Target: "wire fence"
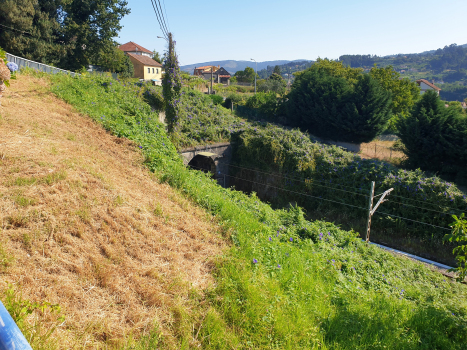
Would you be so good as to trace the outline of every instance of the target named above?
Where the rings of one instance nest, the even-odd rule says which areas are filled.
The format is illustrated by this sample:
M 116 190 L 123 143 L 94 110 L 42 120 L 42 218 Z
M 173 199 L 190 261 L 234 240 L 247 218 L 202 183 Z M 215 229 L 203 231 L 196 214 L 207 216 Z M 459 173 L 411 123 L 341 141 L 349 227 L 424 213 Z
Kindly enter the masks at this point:
M 405 157 L 404 153 L 394 147 L 390 147 L 382 145 L 377 142 L 372 142 L 370 143 L 365 143 L 361 144 L 360 149 L 362 156 L 368 158 L 375 158 L 383 160 L 390 160 L 396 158 L 401 159 Z
M 242 176 L 242 172 L 235 175 L 221 172 L 216 173 L 218 181 L 225 185 L 226 178 L 249 183 L 256 186 L 261 186 L 271 190 L 277 190 L 282 192 L 309 198 L 318 201 L 328 202 L 345 206 L 367 212 L 368 210 L 364 202 L 359 206 L 345 202 L 343 197 L 338 194 L 343 192 L 351 195 L 359 197 L 363 196 L 365 201 L 369 198 L 369 194 L 362 194 L 360 189 L 343 186 L 339 184 L 319 184 L 320 181 L 313 180 L 313 186 L 323 187 L 329 190 L 321 195 L 314 195 L 301 189 L 294 190 L 289 186 L 285 187 L 279 184 L 285 183 L 292 184 L 293 182 L 300 183 L 307 183 L 305 178 L 305 180 L 292 177 L 282 174 L 265 172 L 258 169 L 247 168 L 222 162 L 221 164 L 237 169 L 252 171 L 275 178 L 277 178 L 281 181 L 272 181 L 275 183 L 269 183 L 266 181 L 254 180 Z M 450 216 L 454 213 L 462 213 L 459 209 L 446 207 L 430 208 L 423 206 L 404 203 L 392 199 L 385 201 L 399 206 L 410 207 L 419 214 L 424 212 L 433 213 Z M 390 212 L 388 213 L 389 206 L 385 211 L 378 210 L 374 213 L 380 216 L 396 218 L 408 222 L 429 227 L 446 232 L 452 229 L 448 227 L 444 227 L 427 222 L 422 221 L 419 219 L 407 217 Z M 413 199 L 391 194 L 390 197 L 393 197 L 406 200 L 411 200 Z M 206 169 L 190 165 L 193 169 L 206 171 Z M 382 194 L 372 197 L 376 198 Z

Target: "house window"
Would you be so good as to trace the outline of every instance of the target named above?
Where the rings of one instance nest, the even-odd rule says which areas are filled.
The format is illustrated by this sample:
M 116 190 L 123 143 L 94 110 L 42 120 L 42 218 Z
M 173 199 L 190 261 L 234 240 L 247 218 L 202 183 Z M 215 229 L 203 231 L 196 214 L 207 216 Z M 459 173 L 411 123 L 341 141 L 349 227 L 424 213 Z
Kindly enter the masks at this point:
M 150 68 L 148 68 L 148 73 L 150 73 Z
M 156 69 L 156 74 L 158 74 L 158 69 Z
M 152 72 L 154 75 L 154 68 L 152 68 Z

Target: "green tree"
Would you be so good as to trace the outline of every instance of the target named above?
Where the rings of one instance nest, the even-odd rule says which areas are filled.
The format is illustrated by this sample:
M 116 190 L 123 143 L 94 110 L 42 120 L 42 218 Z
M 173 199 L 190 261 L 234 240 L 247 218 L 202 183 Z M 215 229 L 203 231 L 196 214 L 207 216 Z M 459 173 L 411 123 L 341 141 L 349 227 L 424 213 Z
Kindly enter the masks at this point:
M 249 83 L 253 83 L 255 79 L 255 73 L 254 69 L 250 67 L 246 67 L 243 71 L 237 71 L 234 76 L 237 80 L 238 82 Z M 259 79 L 259 76 L 256 74 L 257 79 Z
M 280 77 L 281 73 L 281 70 L 279 66 L 277 65 L 274 67 L 273 74 L 278 74 Z
M 9 53 L 32 60 L 48 64 L 57 65 L 71 47 L 71 43 L 67 42 L 62 42 L 63 34 L 65 29 L 60 24 L 60 19 L 63 14 L 61 6 L 61 0 L 40 1 L 32 0 L 0 0 L 0 23 L 4 25 L 0 31 L 0 46 L 4 48 Z
M 390 106 L 391 100 L 391 93 L 384 90 L 369 74 L 355 74 L 356 70 L 350 70 L 340 64 L 330 63 L 332 61 L 326 61 L 324 66 L 315 65 L 298 75 L 291 88 L 286 105 L 287 116 L 291 124 L 308 130 L 311 134 L 328 139 L 355 143 L 368 142 L 384 131 L 391 116 Z
M 72 43 L 72 47 L 69 54 L 62 58 L 61 64 L 68 69 L 75 70 L 85 67 L 91 63 L 97 61 L 102 52 L 102 48 L 114 42 L 114 39 L 122 27 L 120 23 L 123 16 L 130 13 L 126 0 L 75 0 L 63 2 L 64 18 L 61 24 L 66 28 L 63 39 L 66 42 Z
M 432 91 L 426 91 L 415 105 L 411 114 L 406 118 L 400 119 L 397 126 L 401 140 L 404 146 L 404 152 L 408 159 L 408 165 L 426 170 L 435 171 L 443 173 L 458 174 L 466 171 L 465 166 L 467 163 L 467 119 L 459 114 L 457 110 L 453 108 L 446 108 L 444 103 L 440 100 L 436 92 Z
M 159 52 L 157 52 L 154 48 L 153 52 L 153 56 L 152 59 L 159 63 L 162 63 L 162 60 L 160 56 Z
M 383 68 L 377 68 L 376 63 L 370 71 L 370 75 L 379 82 L 384 89 L 392 93 L 392 99 L 391 108 L 393 116 L 390 122 L 390 129 L 396 133 L 396 127 L 397 119 L 407 117 L 410 113 L 413 106 L 420 98 L 420 90 L 416 83 L 411 81 L 408 79 L 402 79 L 399 73 L 394 70 L 392 66 L 388 66 Z
M 132 63 L 129 57 L 115 45 L 111 45 L 111 46 L 104 50 L 97 64 L 102 67 L 103 71 L 108 71 L 114 73 L 119 73 L 120 77 L 126 78 L 133 77 L 134 73 L 134 68 Z
M 78 70 L 92 63 L 97 63 L 103 53 L 111 44 L 115 44 L 114 39 L 121 28 L 120 19 L 129 12 L 126 0 L 2 0 L 0 8 L 0 22 L 9 28 L 0 32 L 0 46 L 4 47 L 7 52 L 44 63 L 53 64 L 65 69 Z

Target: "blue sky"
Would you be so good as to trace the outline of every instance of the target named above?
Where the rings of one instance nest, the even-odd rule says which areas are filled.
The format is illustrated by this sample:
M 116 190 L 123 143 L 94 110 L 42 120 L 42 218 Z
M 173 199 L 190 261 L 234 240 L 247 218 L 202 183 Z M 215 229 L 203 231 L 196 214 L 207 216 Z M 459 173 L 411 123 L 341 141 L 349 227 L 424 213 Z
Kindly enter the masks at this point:
M 344 54 L 369 54 L 386 55 L 400 53 L 414 53 L 438 48 L 454 43 L 467 44 L 467 0 L 310 0 L 306 1 L 248 0 L 222 1 L 159 0 L 165 3 L 169 26 L 177 43 L 177 50 L 181 65 L 218 60 L 249 60 L 253 58 L 258 61 L 308 59 L 320 57 L 336 58 Z M 165 41 L 156 37 L 162 35 L 150 0 L 127 0 L 132 12 L 122 20 L 123 27 L 116 41 L 122 43 L 133 41 L 151 50 L 165 51 Z

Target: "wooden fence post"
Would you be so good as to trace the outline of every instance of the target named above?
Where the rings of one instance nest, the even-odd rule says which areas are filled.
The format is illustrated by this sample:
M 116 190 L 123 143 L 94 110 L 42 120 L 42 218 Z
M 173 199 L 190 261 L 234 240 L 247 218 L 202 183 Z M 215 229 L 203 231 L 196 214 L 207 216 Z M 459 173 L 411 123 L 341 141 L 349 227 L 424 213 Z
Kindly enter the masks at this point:
M 369 201 L 368 217 L 367 221 L 367 225 L 366 242 L 369 242 L 369 238 L 371 225 L 371 221 L 373 205 L 374 193 L 375 186 L 375 182 L 373 180 L 371 183 L 371 187 Z

